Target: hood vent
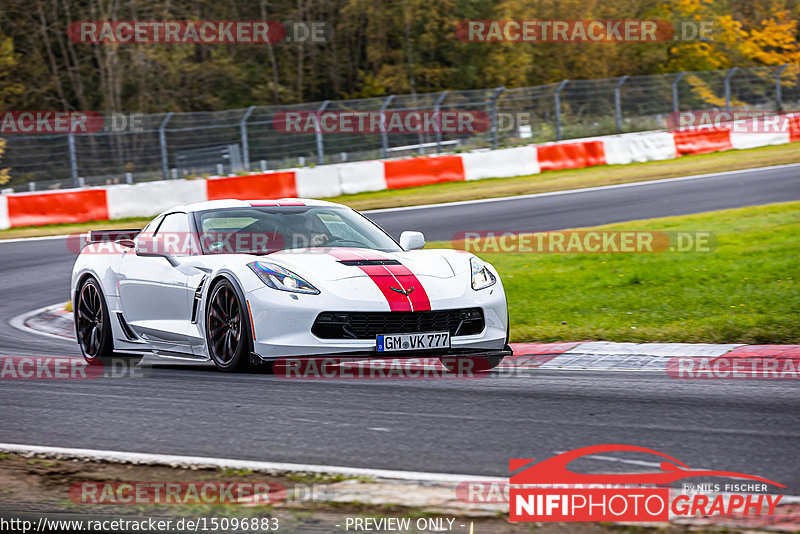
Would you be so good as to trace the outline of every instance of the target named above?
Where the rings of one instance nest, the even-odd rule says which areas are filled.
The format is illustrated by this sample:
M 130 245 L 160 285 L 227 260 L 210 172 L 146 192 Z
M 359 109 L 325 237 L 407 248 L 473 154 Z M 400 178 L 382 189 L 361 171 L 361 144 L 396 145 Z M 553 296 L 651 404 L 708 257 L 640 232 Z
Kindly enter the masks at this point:
M 339 263 L 348 266 L 370 266 L 393 265 L 401 265 L 399 261 L 392 259 L 378 259 L 372 260 L 366 259 L 364 260 L 340 260 Z

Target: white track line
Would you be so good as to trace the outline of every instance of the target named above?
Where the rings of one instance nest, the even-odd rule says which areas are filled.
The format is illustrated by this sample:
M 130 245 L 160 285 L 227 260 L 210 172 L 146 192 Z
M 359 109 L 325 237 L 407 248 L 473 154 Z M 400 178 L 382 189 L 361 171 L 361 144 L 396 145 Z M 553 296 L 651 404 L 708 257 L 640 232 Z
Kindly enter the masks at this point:
M 454 206 L 458 206 L 514 200 L 564 195 L 625 188 L 685 181 L 747 173 L 789 168 L 800 167 L 800 163 L 762 167 L 687 176 L 618 184 L 540 193 L 482 199 L 459 201 L 443 203 L 391 208 L 368 210 L 362 213 L 383 213 Z
M 54 339 L 58 339 L 62 341 L 75 341 L 74 338 L 53 334 L 32 328 L 26 325 L 25 322 L 28 318 L 51 309 L 66 305 L 66 303 L 59 303 L 40 308 L 32 311 L 26 312 L 12 318 L 9 322 L 12 327 L 27 333 L 32 333 Z
M 71 234 L 67 234 L 47 236 L 30 237 L 5 239 L 0 238 L 0 244 L 7 243 L 12 243 L 28 241 L 39 241 L 61 239 L 67 238 L 71 236 L 81 234 L 86 232 L 78 232 Z
M 356 477 L 360 476 L 381 479 L 451 483 L 457 483 L 465 481 L 502 481 L 508 479 L 503 477 L 494 477 L 460 474 L 436 473 L 319 465 L 256 461 L 192 456 L 169 455 L 72 448 L 42 446 L 0 443 L 0 451 L 32 454 L 55 455 L 72 458 L 103 460 L 118 463 L 127 463 L 174 466 L 183 467 L 198 466 L 215 468 L 244 469 L 261 472 L 304 472 L 334 474 L 339 474 Z
M 191 456 L 169 455 L 100 450 L 40 446 L 0 443 L 0 451 L 27 454 L 33 454 L 91 460 L 101 460 L 116 463 L 126 463 L 150 465 L 164 465 L 175 468 L 204 467 L 227 469 L 248 470 L 256 472 L 282 473 L 289 472 L 305 472 L 331 474 L 339 474 L 347 476 L 420 482 L 450 483 L 471 482 L 509 482 L 509 477 L 493 477 L 473 475 L 391 470 L 273 462 L 253 461 Z M 800 503 L 800 496 L 784 495 L 783 503 Z M 607 459 L 599 457 L 595 459 Z M 677 488 L 671 490 L 677 492 Z

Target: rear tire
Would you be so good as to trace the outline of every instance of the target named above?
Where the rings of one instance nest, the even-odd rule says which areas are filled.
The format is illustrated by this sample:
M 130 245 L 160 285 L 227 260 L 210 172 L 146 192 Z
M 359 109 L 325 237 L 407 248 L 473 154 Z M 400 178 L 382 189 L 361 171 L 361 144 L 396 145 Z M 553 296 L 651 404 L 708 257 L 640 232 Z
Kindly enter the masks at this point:
M 90 364 L 95 364 L 103 360 L 111 359 L 114 355 L 114 350 L 110 317 L 104 295 L 98 281 L 91 276 L 85 280 L 79 290 L 73 304 L 76 336 L 84 358 Z
M 440 357 L 440 361 L 449 372 L 453 373 L 462 374 L 468 376 L 472 373 L 480 373 L 487 372 L 496 367 L 502 362 L 504 356 L 478 356 L 474 357 L 464 356 L 448 356 L 444 357 Z
M 223 278 L 210 290 L 206 313 L 205 330 L 209 355 L 218 369 L 225 372 L 245 371 L 250 367 L 250 337 L 249 318 L 234 286 L 229 280 Z

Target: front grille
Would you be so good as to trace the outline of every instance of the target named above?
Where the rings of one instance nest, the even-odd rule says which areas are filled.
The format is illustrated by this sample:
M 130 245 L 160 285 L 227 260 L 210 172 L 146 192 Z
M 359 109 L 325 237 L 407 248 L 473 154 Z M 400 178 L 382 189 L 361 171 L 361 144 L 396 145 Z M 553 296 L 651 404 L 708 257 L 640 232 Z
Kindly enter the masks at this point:
M 477 334 L 484 330 L 484 317 L 481 308 L 410 312 L 323 312 L 318 315 L 312 328 L 312 333 L 321 339 L 373 339 L 380 334 L 393 334 L 449 331 L 452 337 Z

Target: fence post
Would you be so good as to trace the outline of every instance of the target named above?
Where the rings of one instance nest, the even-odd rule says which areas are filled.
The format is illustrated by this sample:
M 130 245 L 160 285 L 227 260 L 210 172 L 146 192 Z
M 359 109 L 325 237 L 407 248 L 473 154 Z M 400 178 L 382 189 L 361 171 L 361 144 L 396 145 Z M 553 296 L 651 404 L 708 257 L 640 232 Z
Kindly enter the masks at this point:
M 243 165 L 246 171 L 250 171 L 249 158 L 249 148 L 247 132 L 246 121 L 255 109 L 255 106 L 250 106 L 246 111 L 240 122 L 241 141 L 242 145 Z
M 788 67 L 788 64 L 784 64 L 779 67 L 775 77 L 776 97 L 777 111 L 782 111 L 782 88 L 780 82 L 780 77 L 785 69 Z
M 687 72 L 681 71 L 673 81 L 672 84 L 672 92 L 673 108 L 673 112 L 677 114 L 679 111 L 679 100 L 678 85 Z
M 76 148 L 74 132 L 70 132 L 68 135 L 68 143 L 70 164 L 72 184 L 74 188 L 79 186 L 77 163 Z
M 500 96 L 505 90 L 505 86 L 498 87 L 490 98 L 491 120 L 492 138 L 492 148 L 496 149 L 498 146 L 498 135 L 497 112 L 497 108 L 496 104 L 497 100 Z
M 174 112 L 168 112 L 159 127 L 159 139 L 161 152 L 162 168 L 162 175 L 164 180 L 169 179 L 168 164 L 168 155 L 166 143 L 165 128 L 173 113 Z
M 323 136 L 321 127 L 320 122 L 320 115 L 326 108 L 329 104 L 331 100 L 325 100 L 318 109 L 315 115 L 315 129 L 317 149 L 318 159 L 318 164 L 324 164 L 324 157 Z
M 440 95 L 435 102 L 434 107 L 434 113 L 438 122 L 438 125 L 436 135 L 436 141 L 437 145 L 436 150 L 438 155 L 441 151 L 442 133 L 442 123 L 441 118 L 439 115 L 440 110 L 440 106 L 443 101 L 446 97 L 449 92 L 448 90 L 444 90 Z
M 381 118 L 381 128 L 382 150 L 382 157 L 387 159 L 388 155 L 388 135 L 386 129 L 386 121 L 384 113 L 389 104 L 392 102 L 396 95 L 389 95 L 383 103 L 380 108 Z
M 561 109 L 560 93 L 569 81 L 570 80 L 566 79 L 561 81 L 557 87 L 555 93 L 555 99 L 554 106 L 555 110 L 556 126 L 556 140 L 558 141 L 562 140 L 561 121 L 560 113 Z
M 624 74 L 619 80 L 616 85 L 614 90 L 615 108 L 615 122 L 616 132 L 619 134 L 622 130 L 622 121 L 621 98 L 621 88 L 629 76 Z
M 725 77 L 724 83 L 725 93 L 725 100 L 726 112 L 730 112 L 731 108 L 731 99 L 730 80 L 732 76 L 735 72 L 740 69 L 737 67 L 732 67 L 728 72 Z

